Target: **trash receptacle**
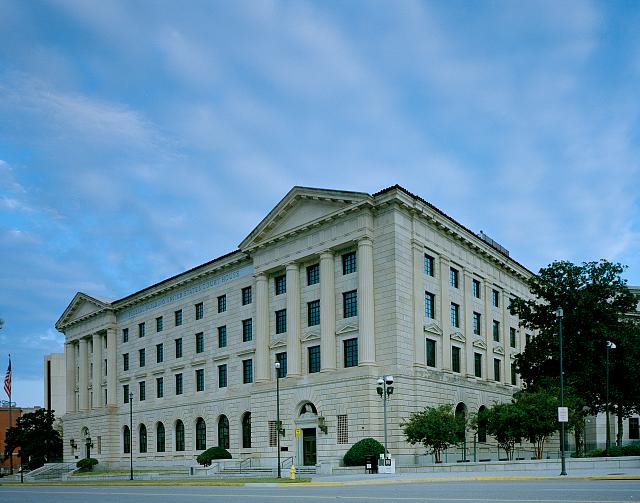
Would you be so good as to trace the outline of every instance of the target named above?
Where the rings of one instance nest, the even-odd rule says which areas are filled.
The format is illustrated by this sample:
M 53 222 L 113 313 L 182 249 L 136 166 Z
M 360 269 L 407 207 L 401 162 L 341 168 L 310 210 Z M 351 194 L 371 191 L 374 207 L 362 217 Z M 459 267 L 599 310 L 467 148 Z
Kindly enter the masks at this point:
M 365 464 L 366 472 L 371 473 L 369 474 L 377 473 L 378 471 L 378 461 L 377 457 L 373 456 L 367 456 L 366 459 Z

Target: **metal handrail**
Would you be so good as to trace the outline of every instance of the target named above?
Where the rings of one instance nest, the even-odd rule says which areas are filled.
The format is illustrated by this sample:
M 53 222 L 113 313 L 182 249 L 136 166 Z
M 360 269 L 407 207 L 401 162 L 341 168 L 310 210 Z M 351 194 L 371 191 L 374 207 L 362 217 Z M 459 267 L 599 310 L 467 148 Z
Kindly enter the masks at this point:
M 292 464 L 293 466 L 293 456 L 291 456 L 283 459 L 280 464 L 281 468 L 285 468 L 285 463 L 289 462 L 291 466 Z
M 244 464 L 248 462 L 249 468 L 253 467 L 251 462 L 253 458 L 251 457 L 239 461 L 239 467 L 240 473 L 242 473 L 242 469 Z

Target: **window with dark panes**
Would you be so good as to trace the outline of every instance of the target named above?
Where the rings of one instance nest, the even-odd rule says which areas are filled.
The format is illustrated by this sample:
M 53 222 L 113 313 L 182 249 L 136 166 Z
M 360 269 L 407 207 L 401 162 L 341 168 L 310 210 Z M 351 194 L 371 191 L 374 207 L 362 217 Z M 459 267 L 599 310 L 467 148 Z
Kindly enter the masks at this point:
M 242 288 L 242 306 L 247 305 L 252 303 L 252 288 L 253 287 L 249 286 L 248 287 Z
M 343 306 L 344 318 L 354 317 L 358 315 L 357 290 L 347 292 L 343 293 Z
M 344 357 L 344 367 L 353 367 L 358 366 L 358 338 L 353 338 L 351 339 L 347 339 L 343 341 Z
M 252 340 L 252 319 L 250 318 L 251 319 L 242 320 L 242 330 L 243 342 L 248 342 Z
M 318 300 L 307 303 L 308 319 L 308 326 L 315 326 L 320 324 L 320 301 Z
M 426 365 L 430 367 L 436 367 L 436 340 L 426 338 Z
M 275 311 L 276 330 L 276 334 L 285 333 L 287 330 L 286 309 Z
M 320 280 L 320 269 L 319 264 L 314 264 L 307 267 L 306 272 L 307 270 L 307 285 L 312 286 L 310 285 L 318 284 Z
M 316 346 L 308 347 L 309 373 L 315 373 L 320 372 L 321 368 L 320 353 L 320 345 Z
M 275 291 L 275 295 L 280 295 L 286 293 L 286 275 L 279 275 L 274 278 Z
M 354 251 L 342 255 L 343 275 L 351 274 L 357 271 L 356 251 Z

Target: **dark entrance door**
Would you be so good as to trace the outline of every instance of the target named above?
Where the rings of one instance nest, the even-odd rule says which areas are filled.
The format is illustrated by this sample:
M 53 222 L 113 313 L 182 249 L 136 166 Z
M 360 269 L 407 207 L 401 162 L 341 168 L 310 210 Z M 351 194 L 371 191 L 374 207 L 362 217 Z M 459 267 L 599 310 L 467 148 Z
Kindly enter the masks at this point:
M 315 466 L 317 458 L 316 455 L 316 428 L 304 428 L 302 431 L 303 455 L 303 462 L 304 466 Z

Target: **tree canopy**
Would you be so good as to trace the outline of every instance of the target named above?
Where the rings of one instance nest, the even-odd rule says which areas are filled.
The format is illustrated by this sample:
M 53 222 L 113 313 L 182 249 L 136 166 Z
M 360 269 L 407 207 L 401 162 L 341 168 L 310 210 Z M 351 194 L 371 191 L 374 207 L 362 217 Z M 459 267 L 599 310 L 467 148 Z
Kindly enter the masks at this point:
M 601 260 L 578 265 L 565 261 L 554 262 L 529 279 L 528 285 L 535 299 L 527 300 L 516 298 L 511 303 L 510 311 L 519 317 L 521 325 L 537 332 L 523 352 L 516 356 L 516 364 L 521 377 L 528 385 L 548 387 L 550 383 L 559 378 L 559 352 L 558 321 L 555 312 L 560 306 L 563 310 L 564 362 L 565 383 L 578 393 L 592 413 L 602 412 L 605 407 L 605 356 L 607 340 L 613 341 L 620 348 L 610 366 L 618 375 L 635 369 L 622 369 L 623 352 L 631 352 L 633 346 L 637 351 L 639 339 L 630 332 L 631 322 L 625 319 L 625 315 L 635 309 L 636 301 L 621 276 L 625 268 L 620 264 Z M 637 409 L 640 397 L 629 388 L 634 382 L 630 380 L 622 380 L 616 384 L 616 396 L 619 404 L 627 410 Z M 631 337 L 635 342 L 626 341 Z
M 434 454 L 436 463 L 441 463 L 441 452 L 450 446 L 459 443 L 464 435 L 465 422 L 463 417 L 455 415 L 452 405 L 442 405 L 437 407 L 427 407 L 422 411 L 412 413 L 409 418 L 402 423 L 402 427 L 407 441 L 413 445 L 417 443 L 422 443 L 428 450 Z
M 39 409 L 34 412 L 25 414 L 16 420 L 16 426 L 8 428 L 5 441 L 5 456 L 19 448 L 22 461 L 27 461 L 29 468 L 34 469 L 40 467 L 46 462 L 62 459 L 62 440 L 60 434 L 53 426 L 55 418 L 53 412 L 49 412 L 45 409 Z

